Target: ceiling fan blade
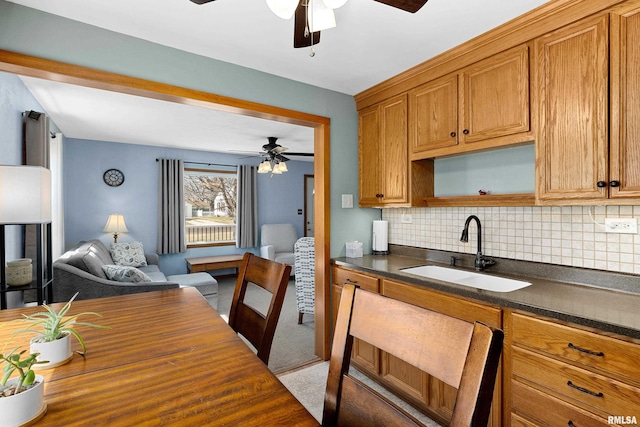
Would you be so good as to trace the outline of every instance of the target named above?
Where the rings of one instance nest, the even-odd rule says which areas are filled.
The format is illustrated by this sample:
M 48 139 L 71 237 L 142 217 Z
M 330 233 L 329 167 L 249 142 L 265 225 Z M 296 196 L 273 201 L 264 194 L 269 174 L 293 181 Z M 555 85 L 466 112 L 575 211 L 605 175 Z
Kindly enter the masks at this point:
M 374 0 L 379 2 L 411 13 L 414 13 L 421 9 L 426 3 L 429 0 Z
M 303 0 L 301 0 L 296 9 L 294 17 L 294 48 L 308 47 L 316 44 L 320 42 L 320 31 L 309 33 L 305 36 L 305 32 L 307 32 L 307 18 L 306 13 L 307 7 L 303 6 Z
M 204 4 L 214 1 L 216 0 L 191 0 L 193 3 L 201 5 Z
M 314 153 L 293 152 L 292 152 L 286 152 L 287 156 L 309 156 L 313 157 L 314 155 Z

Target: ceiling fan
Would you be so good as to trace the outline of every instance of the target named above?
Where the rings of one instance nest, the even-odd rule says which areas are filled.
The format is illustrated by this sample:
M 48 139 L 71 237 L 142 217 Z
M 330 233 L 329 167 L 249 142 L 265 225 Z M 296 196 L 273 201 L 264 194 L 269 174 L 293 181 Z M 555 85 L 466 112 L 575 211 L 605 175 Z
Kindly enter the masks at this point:
M 299 48 L 312 46 L 320 42 L 320 31 L 331 28 L 336 26 L 333 10 L 340 7 L 345 4 L 347 0 L 266 0 L 268 6 L 276 15 L 284 19 L 289 19 L 294 15 L 294 48 Z M 412 13 L 416 12 L 429 0 L 375 0 L 375 1 Z M 199 5 L 211 2 L 216 0 L 190 0 Z
M 285 162 L 289 161 L 290 159 L 281 153 L 286 151 L 288 156 L 314 156 L 314 153 L 298 152 L 288 152 L 286 147 L 284 147 L 277 143 L 277 137 L 268 137 L 268 143 L 262 146 L 263 151 L 255 154 L 255 156 L 260 156 L 265 159 L 260 164 L 258 168 L 258 173 L 272 173 L 279 174 L 288 171 Z

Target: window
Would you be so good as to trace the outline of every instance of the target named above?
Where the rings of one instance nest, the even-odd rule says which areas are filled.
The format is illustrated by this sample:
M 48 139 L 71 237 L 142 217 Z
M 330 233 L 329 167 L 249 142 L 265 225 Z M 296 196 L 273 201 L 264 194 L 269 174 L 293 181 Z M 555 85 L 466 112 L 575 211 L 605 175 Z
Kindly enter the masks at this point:
M 184 192 L 185 214 L 186 242 L 188 247 L 231 245 L 235 244 L 236 234 L 237 180 L 236 172 L 185 168 L 184 175 Z

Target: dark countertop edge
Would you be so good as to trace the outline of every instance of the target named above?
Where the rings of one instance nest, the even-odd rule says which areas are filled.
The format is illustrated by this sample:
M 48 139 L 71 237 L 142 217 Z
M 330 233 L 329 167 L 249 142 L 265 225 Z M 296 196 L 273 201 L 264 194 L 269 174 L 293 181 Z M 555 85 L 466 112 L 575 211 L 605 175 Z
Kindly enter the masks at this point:
M 537 306 L 498 297 L 493 293 L 489 294 L 481 290 L 472 291 L 462 286 L 426 278 L 416 278 L 412 276 L 395 273 L 352 263 L 363 258 L 342 258 L 331 258 L 331 264 L 346 267 L 355 270 L 384 277 L 451 294 L 511 309 L 518 310 L 580 325 L 619 335 L 636 339 L 640 339 L 640 330 L 601 321 L 578 316 Z M 411 257 L 404 255 L 393 255 L 415 260 L 415 265 L 439 264 L 435 261 Z M 563 285 L 562 281 L 557 284 Z M 575 284 L 566 284 L 571 286 Z

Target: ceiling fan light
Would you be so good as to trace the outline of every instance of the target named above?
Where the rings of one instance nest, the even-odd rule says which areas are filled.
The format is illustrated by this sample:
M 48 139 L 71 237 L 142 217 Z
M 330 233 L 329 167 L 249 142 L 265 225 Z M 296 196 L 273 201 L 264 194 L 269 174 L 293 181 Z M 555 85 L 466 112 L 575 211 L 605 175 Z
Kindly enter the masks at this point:
M 266 161 L 261 162 L 258 168 L 258 173 L 268 173 L 272 171 L 272 169 L 271 165 L 269 161 L 265 160 Z
M 280 163 L 279 163 L 275 166 L 278 166 L 280 171 L 283 172 L 288 172 L 288 167 L 287 169 L 286 163 L 282 162 Z
M 280 163 L 278 163 L 274 165 L 272 172 L 274 174 L 282 174 L 283 172 L 280 167 Z
M 335 15 L 332 9 L 326 7 L 322 0 L 310 0 L 311 6 L 310 14 L 311 28 L 312 32 L 320 31 L 336 27 Z
M 336 9 L 344 5 L 347 1 L 348 0 L 322 0 L 325 6 L 331 9 Z
M 266 3 L 269 8 L 274 14 L 283 19 L 288 19 L 292 18 L 295 11 L 298 5 L 299 1 L 297 0 L 266 0 Z

